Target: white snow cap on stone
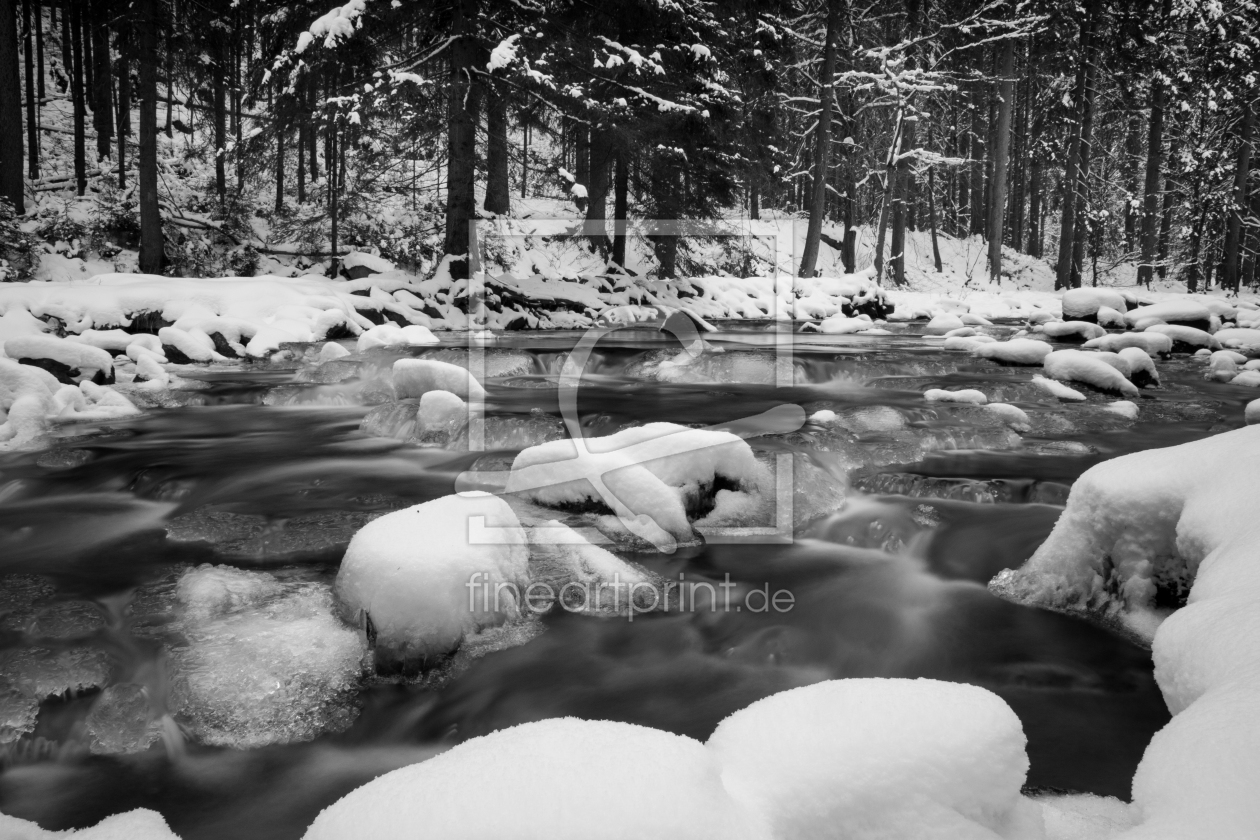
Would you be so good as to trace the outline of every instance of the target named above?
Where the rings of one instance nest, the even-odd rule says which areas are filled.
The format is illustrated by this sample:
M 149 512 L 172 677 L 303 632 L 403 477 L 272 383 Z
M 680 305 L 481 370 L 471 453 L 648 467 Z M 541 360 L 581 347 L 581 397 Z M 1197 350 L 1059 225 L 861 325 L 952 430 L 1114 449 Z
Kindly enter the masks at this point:
M 1062 400 L 1077 401 L 1086 401 L 1085 395 L 1059 382 L 1040 375 L 1033 375 L 1032 383 L 1053 396 Z
M 422 346 L 439 344 L 440 340 L 426 327 L 419 325 L 409 325 L 403 328 L 391 322 L 373 327 L 359 335 L 356 351 L 361 353 L 377 347 L 400 346 Z
M 1137 418 L 1139 411 L 1137 404 L 1127 400 L 1121 400 L 1108 404 L 1104 409 L 1132 420 Z
M 1077 350 L 1058 350 L 1046 356 L 1043 364 L 1046 375 L 1051 378 L 1062 381 L 1076 381 L 1085 383 L 1101 390 L 1117 392 L 1125 396 L 1137 396 L 1140 392 L 1127 378 L 1124 372 L 1118 369 L 1118 357 L 1113 354 L 1096 353 Z
M 1102 337 L 1107 334 L 1105 329 L 1097 324 L 1080 321 L 1066 321 L 1064 322 L 1050 322 L 1043 325 L 1042 330 L 1043 334 L 1054 339 L 1061 339 L 1071 336 L 1077 336 L 1086 341 Z
M 1088 341 L 1082 345 L 1082 349 L 1116 352 L 1128 347 L 1138 347 L 1151 355 L 1165 355 L 1172 351 L 1172 338 L 1159 332 L 1133 332 L 1117 334 L 1110 334 Z
M 924 399 L 934 402 L 963 403 L 979 405 L 987 404 L 988 398 L 984 393 L 976 389 L 963 389 L 955 391 L 940 389 L 930 389 L 924 393 Z
M 1260 818 L 1260 732 L 1255 711 L 1260 705 L 1260 567 L 1255 548 L 1260 544 L 1260 518 L 1256 514 L 1255 478 L 1260 472 L 1260 428 L 1250 426 L 1183 445 L 1128 454 L 1093 467 L 1076 480 L 1064 512 L 1049 537 L 1021 569 L 1003 571 L 989 586 L 1000 595 L 1020 603 L 1095 616 L 1116 622 L 1138 636 L 1151 639 L 1156 678 L 1173 719 L 1149 744 L 1132 783 L 1134 811 L 1142 819 L 1131 838 L 1254 838 Z M 1157 580 L 1167 587 L 1190 586 L 1186 605 L 1170 614 L 1156 605 Z
M 1223 347 L 1253 347 L 1260 346 L 1260 329 L 1236 327 L 1238 328 L 1227 328 L 1219 330 L 1214 336 Z
M 44 829 L 34 822 L 0 814 L 0 836 L 8 840 L 106 840 L 179 840 L 178 836 L 170 829 L 165 820 L 158 812 L 147 809 L 137 809 L 107 817 L 92 827 L 75 830 L 56 831 Z
M 1260 399 L 1256 399 L 1248 403 L 1245 409 L 1245 422 L 1249 425 L 1260 423 Z
M 367 612 L 377 633 L 378 644 L 406 656 L 428 656 L 455 650 L 466 634 L 499 625 L 521 613 L 517 596 L 528 583 L 527 569 L 529 556 L 526 537 L 515 514 L 503 499 L 480 491 L 447 496 L 380 517 L 361 528 L 351 540 L 336 578 L 335 592 L 351 619 Z
M 1062 309 L 1064 318 L 1069 321 L 1085 316 L 1096 316 L 1103 307 L 1123 313 L 1127 310 L 1127 303 L 1123 295 L 1113 290 L 1104 288 L 1083 288 L 1065 290 L 1062 296 Z
M 973 355 L 979 358 L 988 359 L 1011 365 L 1040 365 L 1053 348 L 1046 342 L 1023 338 L 1014 338 L 1007 341 L 983 345 L 972 350 Z
M 1124 312 L 1104 306 L 1097 311 L 1097 321 L 1100 326 L 1112 328 L 1124 329 L 1128 326 L 1123 313 Z
M 1175 342 L 1181 342 L 1196 347 L 1201 347 L 1213 350 L 1220 349 L 1219 340 L 1207 332 L 1196 328 L 1179 325 L 1157 324 L 1146 328 L 1146 332 L 1161 334 L 1166 336 Z
M 443 390 L 469 401 L 477 402 L 484 401 L 486 393 L 480 382 L 465 368 L 446 362 L 427 359 L 400 359 L 393 364 L 392 373 L 397 398 L 420 397 L 432 390 Z
M 1128 365 L 1130 370 L 1129 378 L 1132 379 L 1139 371 L 1145 371 L 1157 384 L 1159 380 L 1158 373 L 1152 358 L 1140 347 L 1133 346 L 1120 349 L 1116 355 Z
M 319 354 L 320 361 L 330 361 L 350 355 L 350 351 L 343 346 L 335 342 L 327 342 L 321 348 Z
M 951 312 L 946 312 L 935 315 L 924 328 L 927 335 L 944 335 L 954 330 L 959 329 L 967 325 L 958 315 Z
M 1210 321 L 1212 314 L 1209 308 L 1200 303 L 1193 300 L 1171 300 L 1136 308 L 1125 313 L 1125 318 L 1130 327 L 1135 327 L 1137 323 L 1145 319 L 1153 318 L 1166 323 L 1174 321 Z
M 28 358 L 33 359 L 48 359 L 78 370 L 89 378 L 97 372 L 109 373 L 113 367 L 113 359 L 109 352 L 88 344 L 73 342 L 50 335 L 26 335 L 7 340 L 4 344 L 5 355 L 12 359 Z
M 1008 425 L 1017 430 L 1028 430 L 1030 423 L 1030 419 L 1026 412 L 1016 406 L 1006 403 L 988 403 L 986 407 L 989 411 L 1001 417 Z

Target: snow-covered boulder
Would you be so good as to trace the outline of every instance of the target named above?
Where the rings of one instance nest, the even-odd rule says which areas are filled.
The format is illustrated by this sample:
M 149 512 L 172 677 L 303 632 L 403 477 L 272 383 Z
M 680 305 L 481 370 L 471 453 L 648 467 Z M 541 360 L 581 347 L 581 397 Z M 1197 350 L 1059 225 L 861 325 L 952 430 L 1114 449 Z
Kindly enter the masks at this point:
M 486 393 L 480 382 L 465 368 L 446 362 L 427 359 L 400 359 L 392 366 L 392 376 L 396 395 L 400 398 L 421 397 L 430 391 L 439 390 L 447 391 L 465 400 L 476 402 L 484 401 Z
M 996 342 L 994 337 L 987 335 L 969 335 L 965 336 L 947 336 L 942 345 L 942 349 L 949 350 L 973 351 L 978 347 Z
M 874 325 L 870 318 L 861 316 L 850 318 L 840 314 L 836 314 L 819 323 L 819 331 L 825 334 L 838 335 L 857 333 L 871 329 Z
M 979 358 L 988 359 L 1006 365 L 1020 365 L 1029 366 L 1042 364 L 1046 356 L 1053 351 L 1053 347 L 1046 342 L 1023 338 L 1014 338 L 1007 341 L 983 345 L 972 350 L 973 355 Z
M 1140 412 L 1137 404 L 1127 400 L 1120 400 L 1108 404 L 1104 409 L 1108 411 L 1117 414 L 1130 420 L 1135 420 Z
M 1140 822 L 1132 837 L 1250 838 L 1260 821 L 1260 731 L 1254 715 L 1260 701 L 1260 573 L 1255 547 L 1260 544 L 1260 518 L 1256 510 L 1255 476 L 1260 473 L 1260 427 L 1250 426 L 1186 444 L 1127 455 L 1094 466 L 1075 481 L 1065 510 L 1047 539 L 1020 569 L 1003 571 L 989 586 L 997 594 L 1018 603 L 1097 617 L 1151 642 L 1156 679 L 1174 719 L 1151 740 L 1133 780 L 1133 803 Z M 1185 605 L 1171 613 L 1156 600 L 1161 593 L 1174 604 L 1183 597 Z
M 45 369 L 63 383 L 72 383 L 81 378 L 86 378 L 101 384 L 114 381 L 113 360 L 109 352 L 100 348 L 79 342 L 73 342 L 50 335 L 25 335 L 6 340 L 3 346 L 4 354 L 12 359 Z
M 1106 334 L 1106 330 L 1097 324 L 1083 321 L 1065 321 L 1063 322 L 1050 322 L 1043 325 L 1041 331 L 1046 337 L 1059 341 L 1075 343 L 1080 343 L 1101 337 Z
M 1088 350 L 1098 350 L 1110 352 L 1117 352 L 1125 348 L 1132 347 L 1140 348 L 1150 355 L 1158 355 L 1165 356 L 1172 352 L 1173 342 L 1172 337 L 1156 332 L 1145 331 L 1106 335 L 1086 342 L 1081 348 Z
M 1172 342 L 1173 350 L 1177 352 L 1193 352 L 1201 347 L 1211 350 L 1220 349 L 1221 345 L 1216 337 L 1203 330 L 1188 326 L 1168 324 L 1157 324 L 1147 328 L 1144 332 L 1166 335 Z
M 992 413 L 1001 417 L 1006 424 L 1017 431 L 1026 431 L 1030 426 L 1030 419 L 1027 413 L 1015 405 L 1004 403 L 987 403 L 986 408 Z
M 1098 324 L 1100 309 L 1105 307 L 1122 313 L 1127 311 L 1127 302 L 1120 293 L 1106 288 L 1083 287 L 1068 290 L 1063 293 L 1061 302 L 1064 319 L 1068 321 L 1085 321 Z
M 390 772 L 364 785 L 325 809 L 310 826 L 303 840 L 415 840 L 486 840 L 511 837 L 517 840 L 636 840 L 682 836 L 691 840 L 770 840 L 761 820 L 728 794 L 712 751 L 694 739 L 626 723 L 562 718 L 523 724 L 471 739 L 429 760 Z
M 107 817 L 92 827 L 75 830 L 56 831 L 44 829 L 34 822 L 0 814 L 0 836 L 8 840 L 68 840 L 72 837 L 76 840 L 179 840 L 178 836 L 172 831 L 160 813 L 147 809 L 135 809 Z
M 974 389 L 963 389 L 952 391 L 941 389 L 930 389 L 924 393 L 924 399 L 930 402 L 960 403 L 978 405 L 985 405 L 988 401 L 986 395 L 981 391 Z
M 343 346 L 335 342 L 327 342 L 320 348 L 318 359 L 322 362 L 332 361 L 350 355 L 350 351 Z
M 1117 355 L 1128 365 L 1130 372 L 1128 377 L 1133 384 L 1140 388 L 1160 385 L 1157 369 L 1151 357 L 1140 347 L 1133 346 L 1124 348 L 1118 351 Z
M 392 322 L 372 327 L 361 334 L 357 340 L 356 351 L 361 353 L 379 347 L 402 346 L 418 346 L 437 345 L 441 341 L 426 327 L 414 324 L 402 328 Z
M 937 314 L 931 319 L 925 327 L 925 333 L 929 335 L 944 335 L 953 330 L 959 329 L 967 325 L 958 315 L 951 312 Z
M 1045 357 L 1043 364 L 1046 376 L 1056 380 L 1081 382 L 1103 391 L 1116 392 L 1129 397 L 1138 396 L 1138 389 L 1117 366 L 1118 356 L 1078 350 L 1061 350 L 1052 352 Z
M 1260 399 L 1250 401 L 1246 406 L 1244 412 L 1245 422 L 1249 425 L 1260 423 Z
M 1122 330 L 1127 328 L 1127 324 L 1123 312 L 1105 306 L 1098 309 L 1096 316 L 1097 325 L 1107 328 L 1121 329 Z
M 553 507 L 593 507 L 615 515 L 623 529 L 667 551 L 679 541 L 693 540 L 692 520 L 707 515 L 721 517 L 726 509 L 741 510 L 755 503 L 767 476 L 746 441 L 728 432 L 693 429 L 670 423 L 653 423 L 623 430 L 609 436 L 584 439 L 581 453 L 573 440 L 554 440 L 524 450 L 515 458 L 505 489 L 533 503 Z M 604 516 L 602 522 L 612 527 L 611 517 Z
M 1188 299 L 1166 301 L 1136 308 L 1126 312 L 1125 319 L 1132 329 L 1140 329 L 1137 324 L 1148 319 L 1154 319 L 1165 324 L 1186 326 L 1206 331 L 1210 329 L 1212 318 L 1211 310 L 1199 302 Z
M 447 496 L 380 517 L 367 524 L 351 539 L 337 576 L 334 590 L 348 618 L 370 624 L 378 648 L 405 662 L 440 656 L 457 648 L 466 634 L 502 624 L 521 613 L 521 594 L 528 583 L 528 542 L 516 516 L 503 499 L 483 492 Z
M 1219 330 L 1214 336 L 1223 347 L 1255 347 L 1260 348 L 1260 329 L 1236 327 Z
M 1086 401 L 1085 395 L 1056 380 L 1039 375 L 1035 375 L 1031 380 L 1032 384 L 1038 387 L 1047 393 L 1061 400 L 1072 401 Z
M 785 691 L 759 701 L 725 719 L 709 738 L 708 747 L 722 768 L 722 779 L 733 798 L 765 820 L 772 838 L 845 838 L 849 840 L 918 840 L 925 837 L 984 837 L 1031 838 L 1040 836 L 1040 809 L 1019 794 L 1029 767 L 1021 721 L 1002 699 L 981 687 L 931 680 L 841 679 Z

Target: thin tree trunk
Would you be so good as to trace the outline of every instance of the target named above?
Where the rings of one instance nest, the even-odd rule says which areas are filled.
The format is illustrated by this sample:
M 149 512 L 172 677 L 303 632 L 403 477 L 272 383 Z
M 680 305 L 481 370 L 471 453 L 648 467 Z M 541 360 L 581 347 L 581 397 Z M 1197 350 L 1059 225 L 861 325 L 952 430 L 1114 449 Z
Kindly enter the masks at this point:
M 1000 100 L 998 105 L 997 124 L 992 152 L 993 160 L 992 205 L 989 210 L 989 243 L 988 258 L 991 283 L 1000 284 L 1005 211 L 1010 128 L 1014 93 L 1014 39 L 1007 39 L 1003 47 L 998 88 Z
M 276 125 L 275 194 L 274 209 L 276 213 L 281 213 L 284 208 L 285 161 L 285 136 L 287 128 L 286 122 L 283 117 L 277 116 Z
M 297 83 L 296 90 L 298 130 L 297 135 L 297 158 L 296 165 L 297 187 L 297 198 L 299 205 L 304 204 L 306 200 L 306 157 L 307 137 L 309 121 L 306 109 L 307 98 L 305 92 L 305 77 Z
M 118 160 L 118 181 L 120 189 L 126 189 L 126 151 L 127 137 L 131 132 L 130 118 L 131 106 L 131 81 L 130 77 L 131 37 L 130 28 L 128 27 L 119 33 L 118 45 L 119 57 L 118 61 L 119 77 L 118 87 L 117 136 Z
M 935 200 L 935 190 L 934 167 L 928 167 L 928 208 L 930 232 L 935 270 L 939 273 L 943 271 L 943 264 L 938 242 Z
M 138 61 L 140 97 L 138 151 L 137 159 L 141 232 L 139 268 L 142 273 L 157 274 L 163 270 L 164 245 L 158 201 L 157 144 L 157 75 L 155 65 L 157 58 L 159 0 L 137 0 L 139 23 Z
M 527 187 L 529 171 L 529 152 L 530 126 L 527 120 L 527 116 L 523 111 L 521 115 L 522 133 L 522 165 L 521 188 L 521 199 L 525 199 L 527 195 Z
M 1078 203 L 1076 215 L 1076 234 L 1073 240 L 1072 261 L 1070 283 L 1073 288 L 1082 286 L 1081 276 L 1088 231 L 1090 226 L 1086 212 L 1088 205 L 1088 181 L 1093 149 L 1092 134 L 1096 111 L 1097 91 L 1097 64 L 1092 60 L 1088 68 L 1085 106 L 1080 145 L 1079 190 L 1075 196 Z
M 174 39 L 176 11 L 172 2 L 171 15 L 167 18 L 166 35 L 165 41 L 166 45 L 165 68 L 166 84 L 166 100 L 164 132 L 169 139 L 173 137 L 174 77 L 173 59 L 174 51 Z
M 1247 210 L 1249 203 L 1248 184 L 1251 166 L 1250 158 L 1255 108 L 1252 102 L 1244 102 L 1241 128 L 1236 163 L 1234 195 L 1227 217 L 1227 230 L 1223 248 L 1223 268 L 1220 278 L 1221 287 L 1236 292 L 1240 286 L 1240 268 L 1243 239 L 1243 215 Z
M 827 192 L 827 175 L 830 157 L 830 137 L 834 96 L 834 76 L 843 0 L 828 0 L 823 63 L 819 80 L 820 90 L 820 112 L 815 133 L 815 150 L 808 224 L 803 253 L 798 275 L 802 277 L 813 277 L 816 273 Z
M 226 162 L 225 158 L 227 138 L 227 55 L 229 51 L 225 35 L 216 31 L 213 37 L 213 120 L 215 155 L 215 179 L 216 193 L 221 204 L 226 198 Z
M 40 106 L 46 98 L 44 41 L 43 13 L 41 0 L 34 0 L 33 6 L 35 34 L 36 56 L 35 61 L 37 80 L 37 93 Z
M 69 83 L 73 72 L 73 45 L 74 31 L 71 25 L 71 19 L 72 15 L 68 5 L 63 5 L 61 19 L 61 64 L 66 78 Z M 67 4 L 69 0 L 61 0 L 62 4 Z
M 973 88 L 970 92 L 971 118 L 970 145 L 970 175 L 969 196 L 971 212 L 969 234 L 973 236 L 983 235 L 985 231 L 985 210 L 987 202 L 987 196 L 985 192 L 985 171 L 987 152 L 984 146 L 981 131 L 987 131 L 980 113 L 977 93 Z
M 82 41 L 81 37 L 82 17 L 82 5 L 72 3 L 67 13 L 70 20 L 73 60 L 70 72 L 73 104 L 74 162 L 77 195 L 81 196 L 85 195 L 87 182 L 86 169 L 86 149 L 85 126 L 86 118 L 84 96 Z
M 1043 165 L 1040 159 L 1034 158 L 1030 165 L 1030 179 L 1027 244 L 1025 251 L 1029 256 L 1041 257 L 1041 213 L 1043 170 Z
M 590 171 L 589 142 L 589 128 L 584 122 L 576 125 L 574 130 L 575 138 L 574 149 L 575 153 L 574 168 L 576 183 L 589 187 Z
M 452 30 L 454 39 L 448 48 L 450 74 L 448 85 L 448 145 L 447 192 L 444 253 L 455 258 L 451 264 L 452 276 L 457 279 L 468 278 L 470 269 L 470 224 L 476 213 L 475 195 L 476 157 L 475 144 L 480 91 L 473 78 L 478 62 L 478 47 L 472 36 L 472 30 L 478 13 L 476 0 L 456 0 Z
M 1156 254 L 1156 269 L 1161 280 L 1166 278 L 1168 274 L 1169 252 L 1170 235 L 1173 211 L 1177 199 L 1174 193 L 1175 185 L 1172 171 L 1165 175 L 1164 188 L 1161 198 L 1162 204 Z M 1178 144 L 1175 134 L 1167 154 L 1170 165 L 1176 162 L 1178 158 Z
M 329 276 L 335 279 L 341 271 L 338 256 L 339 217 L 338 208 L 338 195 L 340 191 L 339 178 L 339 168 L 336 164 L 340 138 L 335 117 L 330 116 L 326 130 L 328 143 L 325 162 L 327 173 L 331 228 L 331 252 Z
M 616 161 L 614 193 L 614 235 L 612 255 L 613 262 L 625 269 L 628 212 L 628 184 L 629 180 L 628 151 L 623 148 L 618 148 L 616 156 Z
M 39 177 L 39 140 L 34 65 L 34 51 L 32 27 L 31 0 L 23 0 L 22 7 L 24 39 L 25 83 L 28 163 L 28 175 L 33 180 Z
M 610 244 L 606 228 L 607 200 L 616 152 L 611 131 L 602 127 L 596 127 L 591 130 L 589 154 L 590 166 L 590 182 L 588 192 L 588 202 L 585 220 L 585 234 L 590 237 L 592 249 L 598 248 L 606 257 Z
M 492 87 L 488 87 L 486 93 L 487 131 L 486 161 L 487 171 L 487 186 L 484 207 L 487 211 L 500 215 L 507 215 L 510 211 L 510 195 L 508 149 L 508 121 L 507 100 Z
M 1058 260 L 1056 266 L 1056 289 L 1070 288 L 1073 271 L 1072 262 L 1075 236 L 1077 229 L 1077 210 L 1079 202 L 1082 134 L 1086 106 L 1088 81 L 1088 68 L 1093 62 L 1093 34 L 1095 14 L 1087 10 L 1085 20 L 1081 23 L 1080 56 L 1074 93 L 1075 123 L 1072 131 L 1065 170 Z
M 1140 236 L 1141 251 L 1137 276 L 1138 283 L 1150 286 L 1158 247 L 1158 235 L 1157 231 L 1160 202 L 1160 176 L 1162 168 L 1163 136 L 1167 91 L 1162 74 L 1158 70 L 1151 76 L 1150 91 L 1150 114 L 1148 127 L 1147 152 Z M 1171 0 L 1162 0 L 1160 21 L 1166 26 L 1171 13 Z
M 898 286 L 905 285 L 905 239 L 907 208 L 907 202 L 911 186 L 910 160 L 909 155 L 914 146 L 918 115 L 905 117 L 899 156 L 894 175 L 892 234 L 890 261 L 892 265 L 894 283 Z
M 91 22 L 92 30 L 85 39 L 85 48 L 90 40 L 92 51 L 91 91 L 93 112 L 93 124 L 95 129 L 98 161 L 108 159 L 112 154 L 113 116 L 111 86 L 109 31 L 106 20 L 107 16 L 103 0 L 91 0 Z
M 15 0 L 0 0 L 0 197 L 9 201 L 18 215 L 25 214 L 24 191 L 21 78 L 19 66 L 17 21 Z

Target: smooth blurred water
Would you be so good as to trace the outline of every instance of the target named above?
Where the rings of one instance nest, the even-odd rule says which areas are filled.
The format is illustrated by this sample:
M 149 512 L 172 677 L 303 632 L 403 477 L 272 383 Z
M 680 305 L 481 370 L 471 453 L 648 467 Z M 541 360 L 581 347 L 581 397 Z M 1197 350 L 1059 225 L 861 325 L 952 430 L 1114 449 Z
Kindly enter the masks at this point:
M 1240 425 L 1248 390 L 1203 381 L 1197 359 L 1159 363 L 1164 387 L 1145 391 L 1136 423 L 1104 409 L 1110 399 L 1092 392 L 1085 404 L 1061 404 L 1029 383 L 1034 369 L 998 367 L 908 333 L 887 337 L 784 335 L 772 328 L 733 327 L 709 338 L 712 348 L 691 365 L 670 365 L 680 346 L 654 329 L 624 330 L 603 339 L 589 362 L 577 402 L 585 435 L 598 435 L 650 421 L 719 426 L 788 403 L 836 412 L 837 422 L 750 440 L 760 457 L 794 455 L 798 532 L 794 544 L 715 544 L 629 558 L 663 575 L 793 592 L 790 612 L 690 610 L 611 620 L 559 612 L 468 649 L 431 673 L 408 680 L 359 677 L 356 666 L 366 647 L 358 628 L 337 623 L 328 588 L 350 536 L 373 516 L 453 492 L 457 475 L 475 466 L 502 467 L 523 446 L 562 436 L 557 385 L 576 332 L 505 335 L 482 348 L 487 379 L 486 452 L 468 452 L 466 432 L 416 439 L 404 407 L 389 409 L 388 367 L 403 354 L 466 364 L 470 351 L 460 345 L 374 353 L 317 365 L 313 348 L 295 348 L 291 359 L 233 370 L 184 372 L 205 382 L 138 419 L 103 430 L 66 430 L 54 450 L 0 457 L 0 810 L 57 829 L 89 825 L 109 814 L 141 806 L 159 809 L 183 838 L 297 838 L 320 809 L 369 778 L 503 726 L 563 715 L 630 721 L 704 739 L 724 716 L 772 692 L 839 676 L 929 677 L 978 684 L 999 693 L 1019 713 L 1029 739 L 1030 785 L 1126 796 L 1145 743 L 1169 717 L 1152 677 L 1149 653 L 1094 625 L 998 601 L 983 586 L 997 571 L 1020 564 L 1048 534 L 1074 479 L 1092 464 L 1127 452 L 1185 442 Z M 976 387 L 1029 413 L 1029 429 L 1016 432 L 986 408 L 926 403 L 920 393 L 932 387 Z

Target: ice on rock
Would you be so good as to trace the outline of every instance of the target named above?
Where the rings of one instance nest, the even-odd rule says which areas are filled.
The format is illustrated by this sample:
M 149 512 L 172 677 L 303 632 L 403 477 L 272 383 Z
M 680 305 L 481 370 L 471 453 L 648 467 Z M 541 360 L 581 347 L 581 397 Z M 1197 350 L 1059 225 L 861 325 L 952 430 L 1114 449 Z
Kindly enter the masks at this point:
M 334 342 L 326 342 L 321 348 L 318 357 L 321 362 L 333 361 L 348 355 L 350 355 L 350 351 L 341 344 Z
M 1085 395 L 1055 380 L 1036 374 L 1031 380 L 1034 385 L 1053 396 L 1061 400 L 1076 401 L 1086 401 Z
M 84 829 L 59 831 L 45 830 L 34 822 L 0 814 L 0 836 L 7 840 L 105 840 L 179 840 L 178 836 L 170 829 L 165 820 L 158 812 L 146 809 L 137 809 L 105 818 L 95 825 Z
M 1046 375 L 1055 380 L 1081 382 L 1103 391 L 1117 392 L 1125 396 L 1138 396 L 1139 392 L 1137 388 L 1118 367 L 1119 357 L 1115 355 L 1075 350 L 1059 350 L 1046 355 L 1043 364 Z
M 763 818 L 772 838 L 844 837 L 848 840 L 920 840 L 924 838 L 1040 838 L 1040 808 L 1019 794 L 1029 766 L 1025 750 L 1026 740 L 1019 719 L 1000 697 L 976 686 L 928 680 L 846 679 L 829 681 L 783 692 L 757 702 L 723 720 L 706 744 L 722 768 L 722 778 L 732 797 Z
M 955 391 L 940 389 L 930 389 L 924 393 L 924 399 L 935 402 L 964 403 L 978 405 L 985 405 L 988 400 L 987 396 L 981 391 L 974 389 L 962 389 Z
M 123 754 L 143 751 L 162 737 L 161 720 L 153 714 L 154 710 L 145 689 L 140 685 L 125 683 L 107 687 L 96 700 L 84 722 L 91 752 L 101 754 Z
M 544 584 L 565 603 L 565 609 L 586 614 L 618 615 L 628 613 L 633 603 L 636 612 L 644 612 L 666 606 L 658 581 L 646 571 L 623 560 L 557 520 L 550 520 L 530 528 L 528 534 L 530 545 L 530 574 L 533 584 Z M 541 604 L 531 604 L 531 609 L 536 609 Z
M 172 650 L 172 709 L 197 739 L 207 744 L 245 748 L 307 740 L 324 732 L 345 730 L 356 714 L 354 701 L 363 671 L 366 649 L 362 634 L 338 620 L 329 586 L 314 582 L 285 582 L 266 572 L 250 572 L 223 566 L 204 565 L 186 572 L 175 586 L 182 613 L 175 628 L 187 642 Z
M 1042 364 L 1045 358 L 1053 349 L 1048 343 L 1032 339 L 1014 338 L 1007 341 L 985 344 L 972 350 L 973 355 L 1008 365 L 1020 365 L 1033 366 Z
M 336 578 L 335 593 L 349 618 L 370 621 L 378 647 L 407 662 L 445 654 L 457 648 L 465 635 L 502 624 L 520 614 L 519 595 L 528 584 L 528 540 L 515 514 L 503 499 L 480 491 L 448 496 L 385 515 L 367 524 L 352 538 Z
M 1156 332 L 1147 331 L 1116 334 L 1110 334 L 1086 342 L 1081 348 L 1088 350 L 1098 350 L 1110 352 L 1117 352 L 1130 347 L 1140 348 L 1150 355 L 1158 355 L 1165 356 L 1172 352 L 1173 342 L 1169 336 Z
M 1041 331 L 1044 335 L 1055 340 L 1083 342 L 1099 338 L 1107 334 L 1105 329 L 1097 324 L 1080 321 L 1068 321 L 1064 322 L 1051 322 L 1043 325 Z
M 544 506 L 592 508 L 615 514 L 626 529 L 660 547 L 694 539 L 688 514 L 699 515 L 721 489 L 747 496 L 757 494 L 767 476 L 746 442 L 729 432 L 692 429 L 670 423 L 651 423 L 602 437 L 584 439 L 582 454 L 573 440 L 556 440 L 526 449 L 515 458 L 505 489 L 525 499 Z
M 400 359 L 393 364 L 392 373 L 395 390 L 398 398 L 421 397 L 430 391 L 439 390 L 448 391 L 462 399 L 474 402 L 484 401 L 486 393 L 480 382 L 465 368 L 446 362 L 430 359 Z
M 1255 546 L 1260 543 L 1260 519 L 1255 514 L 1255 477 L 1260 470 L 1260 428 L 1247 427 L 1183 445 L 1126 455 L 1092 467 L 1075 482 L 1064 513 L 1047 540 L 1020 569 L 1003 571 L 989 586 L 999 595 L 1020 603 L 1104 617 L 1151 641 L 1156 678 L 1173 718 L 1148 745 L 1133 782 L 1134 810 L 1141 822 L 1126 838 L 1182 837 L 1251 838 L 1260 822 L 1260 729 L 1254 722 L 1260 700 L 1260 565 L 1255 562 Z M 1168 615 L 1155 603 L 1159 591 L 1185 595 L 1185 606 Z
M 412 840 L 420 835 L 430 840 L 481 840 L 504 837 L 526 840 L 633 840 L 657 837 L 684 837 L 693 840 L 770 840 L 758 821 L 728 795 L 712 752 L 693 739 L 626 723 L 561 718 L 520 725 L 471 739 L 430 760 L 388 773 L 355 790 L 324 810 L 307 830 L 303 840 Z
M 469 406 L 463 399 L 449 391 L 441 390 L 427 391 L 421 396 L 417 414 L 417 437 L 423 440 L 433 438 L 448 442 L 460 432 L 468 422 Z

